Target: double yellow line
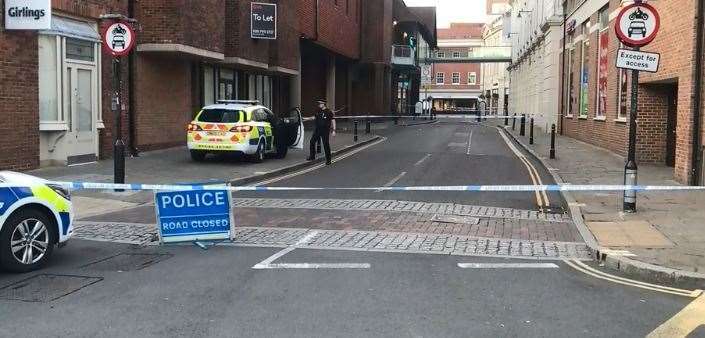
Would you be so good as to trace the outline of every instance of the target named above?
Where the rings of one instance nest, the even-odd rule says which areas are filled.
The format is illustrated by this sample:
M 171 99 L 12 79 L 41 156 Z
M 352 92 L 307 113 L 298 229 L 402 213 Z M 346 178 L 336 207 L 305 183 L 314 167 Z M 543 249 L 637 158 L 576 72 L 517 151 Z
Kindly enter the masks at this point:
M 540 186 L 544 185 L 540 176 L 536 168 L 526 156 L 513 144 L 499 127 L 497 127 L 499 133 L 505 142 L 512 151 L 522 162 L 525 166 L 529 174 L 531 180 L 535 186 Z M 535 191 L 536 200 L 540 210 L 543 211 L 550 206 L 550 202 L 547 194 L 545 190 L 537 189 Z

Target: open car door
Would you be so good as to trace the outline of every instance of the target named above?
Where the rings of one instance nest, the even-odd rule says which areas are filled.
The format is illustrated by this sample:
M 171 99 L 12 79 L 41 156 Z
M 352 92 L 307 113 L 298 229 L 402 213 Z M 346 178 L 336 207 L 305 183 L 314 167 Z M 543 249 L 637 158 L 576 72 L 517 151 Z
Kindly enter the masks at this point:
M 293 108 L 288 112 L 287 116 L 284 116 L 283 121 L 284 128 L 286 129 L 286 133 L 287 138 L 286 142 L 288 146 L 299 149 L 303 149 L 304 143 L 304 129 L 303 120 L 301 112 L 298 108 Z

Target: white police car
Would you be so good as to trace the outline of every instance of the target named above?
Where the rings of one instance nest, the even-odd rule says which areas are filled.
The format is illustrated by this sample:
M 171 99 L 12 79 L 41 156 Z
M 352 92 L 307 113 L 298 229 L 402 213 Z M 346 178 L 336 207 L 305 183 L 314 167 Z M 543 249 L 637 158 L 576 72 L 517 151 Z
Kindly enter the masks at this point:
M 0 269 L 16 272 L 26 272 L 40 268 L 48 259 L 53 251 L 54 245 L 60 245 L 65 244 L 72 234 L 72 225 L 73 215 L 69 191 L 61 186 L 49 184 L 46 180 L 25 174 L 7 171 L 0 171 Z

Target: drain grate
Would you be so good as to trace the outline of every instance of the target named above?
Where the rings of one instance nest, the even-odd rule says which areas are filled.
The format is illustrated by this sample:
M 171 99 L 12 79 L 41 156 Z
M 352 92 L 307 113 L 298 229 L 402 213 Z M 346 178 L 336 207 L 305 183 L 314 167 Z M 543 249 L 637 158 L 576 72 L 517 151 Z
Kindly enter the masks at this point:
M 83 266 L 80 268 L 89 268 L 93 270 L 104 271 L 129 271 L 140 270 L 172 257 L 171 254 L 134 253 L 121 253 Z
M 103 277 L 95 277 L 68 275 L 40 274 L 15 283 L 0 289 L 0 300 L 15 300 L 29 302 L 50 302 L 75 292 L 83 288 L 103 280 Z

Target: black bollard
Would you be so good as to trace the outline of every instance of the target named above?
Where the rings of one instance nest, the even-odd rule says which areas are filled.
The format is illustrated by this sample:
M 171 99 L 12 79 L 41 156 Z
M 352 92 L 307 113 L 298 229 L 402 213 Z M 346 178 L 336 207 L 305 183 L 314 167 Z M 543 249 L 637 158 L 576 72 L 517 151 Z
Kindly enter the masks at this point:
M 520 124 L 520 136 L 525 136 L 526 122 L 526 114 L 522 114 Z
M 506 112 L 505 111 L 504 125 L 507 126 L 508 124 L 508 116 Z
M 368 134 L 371 132 L 371 122 L 368 118 L 366 121 L 366 126 L 365 133 Z
M 354 122 L 354 142 L 357 142 L 358 140 L 358 122 L 356 119 Z
M 529 144 L 532 145 L 534 144 L 534 119 L 532 116 L 530 119 L 530 131 Z
M 555 155 L 556 151 L 555 146 L 556 128 L 556 124 L 552 124 L 551 129 L 551 135 L 550 150 L 550 154 L 549 158 L 551 159 L 555 159 Z
M 512 130 L 515 130 L 516 120 L 516 112 L 513 116 L 512 121 Z

